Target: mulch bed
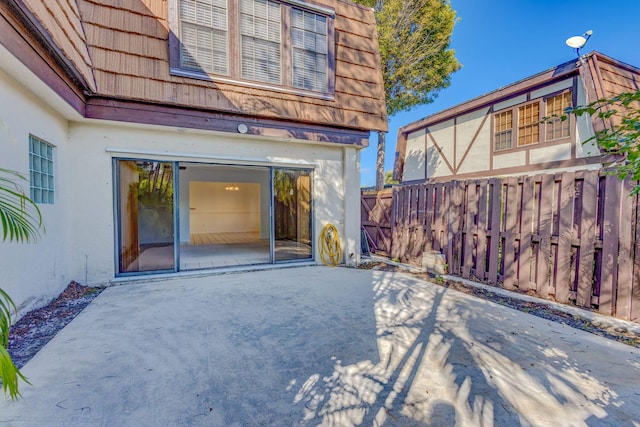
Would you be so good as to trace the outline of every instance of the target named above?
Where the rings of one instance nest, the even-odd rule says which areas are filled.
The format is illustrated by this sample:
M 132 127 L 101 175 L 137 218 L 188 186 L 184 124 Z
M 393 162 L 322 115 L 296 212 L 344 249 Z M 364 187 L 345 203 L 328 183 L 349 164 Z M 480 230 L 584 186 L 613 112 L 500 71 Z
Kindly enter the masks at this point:
M 83 286 L 75 282 L 71 282 L 65 290 L 54 300 L 46 306 L 29 312 L 11 327 L 9 338 L 9 346 L 8 350 L 15 364 L 18 368 L 22 367 L 63 328 L 69 323 L 94 299 L 99 295 L 103 288 L 99 288 Z
M 401 267 L 380 262 L 362 263 L 358 268 L 386 271 L 396 271 L 410 274 L 416 277 L 444 287 L 449 288 L 530 314 L 539 317 L 585 331 L 635 347 L 640 348 L 640 336 L 632 332 L 608 326 L 592 324 L 589 320 L 563 312 L 546 303 L 541 298 L 539 302 L 531 302 L 522 300 L 515 297 L 510 297 L 499 295 L 488 290 L 434 276 L 426 273 L 414 273 Z

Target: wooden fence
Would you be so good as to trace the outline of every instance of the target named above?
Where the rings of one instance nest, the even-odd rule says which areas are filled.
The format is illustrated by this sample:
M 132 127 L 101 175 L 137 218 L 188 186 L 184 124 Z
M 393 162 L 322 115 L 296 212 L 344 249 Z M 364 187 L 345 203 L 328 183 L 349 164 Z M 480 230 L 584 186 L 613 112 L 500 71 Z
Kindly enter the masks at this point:
M 640 228 L 638 224 L 638 196 L 629 196 L 634 184 L 596 170 L 557 174 L 444 182 L 405 186 L 362 194 L 361 222 L 372 252 L 415 265 L 420 265 L 424 251 L 436 251 L 445 255 L 449 274 L 534 294 L 542 298 L 589 308 L 627 320 L 640 321 Z

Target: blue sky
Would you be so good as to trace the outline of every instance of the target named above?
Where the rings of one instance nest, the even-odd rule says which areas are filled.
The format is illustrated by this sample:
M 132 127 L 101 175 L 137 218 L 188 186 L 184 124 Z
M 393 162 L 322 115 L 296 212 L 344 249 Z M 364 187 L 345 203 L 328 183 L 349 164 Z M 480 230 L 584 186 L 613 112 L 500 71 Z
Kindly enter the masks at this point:
M 455 51 L 462 68 L 452 76 L 451 85 L 442 91 L 432 104 L 418 106 L 407 112 L 401 112 L 390 118 L 386 149 L 385 170 L 392 170 L 398 128 L 424 117 L 575 58 L 575 52 L 565 45 L 565 40 L 574 35 L 580 35 L 590 28 L 594 32 L 582 52 L 587 53 L 594 50 L 640 68 L 640 0 L 483 0 L 450 0 L 460 19 L 454 29 L 451 46 Z M 377 142 L 376 134 L 372 134 L 370 146 L 361 152 L 361 185 L 367 186 L 374 185 Z

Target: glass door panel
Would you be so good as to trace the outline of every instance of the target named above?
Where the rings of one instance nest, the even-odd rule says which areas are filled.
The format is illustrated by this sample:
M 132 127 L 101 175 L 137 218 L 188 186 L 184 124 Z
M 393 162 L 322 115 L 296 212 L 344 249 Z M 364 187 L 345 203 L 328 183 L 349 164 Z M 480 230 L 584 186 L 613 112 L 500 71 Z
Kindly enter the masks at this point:
M 307 170 L 280 168 L 274 168 L 273 175 L 273 199 L 274 221 L 274 247 L 275 261 L 283 261 L 311 259 L 313 255 L 312 246 L 311 208 L 312 204 L 311 193 L 311 171 Z
M 270 263 L 270 180 L 269 169 L 265 167 L 186 163 L 180 163 L 179 175 L 180 247 L 179 270 L 190 270 L 262 264 Z
M 174 216 L 174 191 L 173 162 L 118 160 L 116 164 L 118 180 L 118 265 L 118 273 L 128 273 L 162 271 L 175 271 L 175 258 L 174 241 L 175 237 Z

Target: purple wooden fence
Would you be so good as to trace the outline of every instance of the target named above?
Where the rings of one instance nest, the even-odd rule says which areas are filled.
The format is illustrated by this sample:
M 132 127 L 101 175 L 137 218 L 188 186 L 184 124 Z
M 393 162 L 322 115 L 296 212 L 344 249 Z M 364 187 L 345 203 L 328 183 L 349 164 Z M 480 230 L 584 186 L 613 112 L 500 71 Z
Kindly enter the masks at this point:
M 366 237 L 373 252 L 419 266 L 424 251 L 437 251 L 445 255 L 449 274 L 480 281 L 509 289 L 533 293 L 542 298 L 594 309 L 601 313 L 640 322 L 640 228 L 638 224 L 638 196 L 629 196 L 634 184 L 596 170 L 557 174 L 444 182 L 403 186 L 380 192 L 363 193 L 361 218 Z

